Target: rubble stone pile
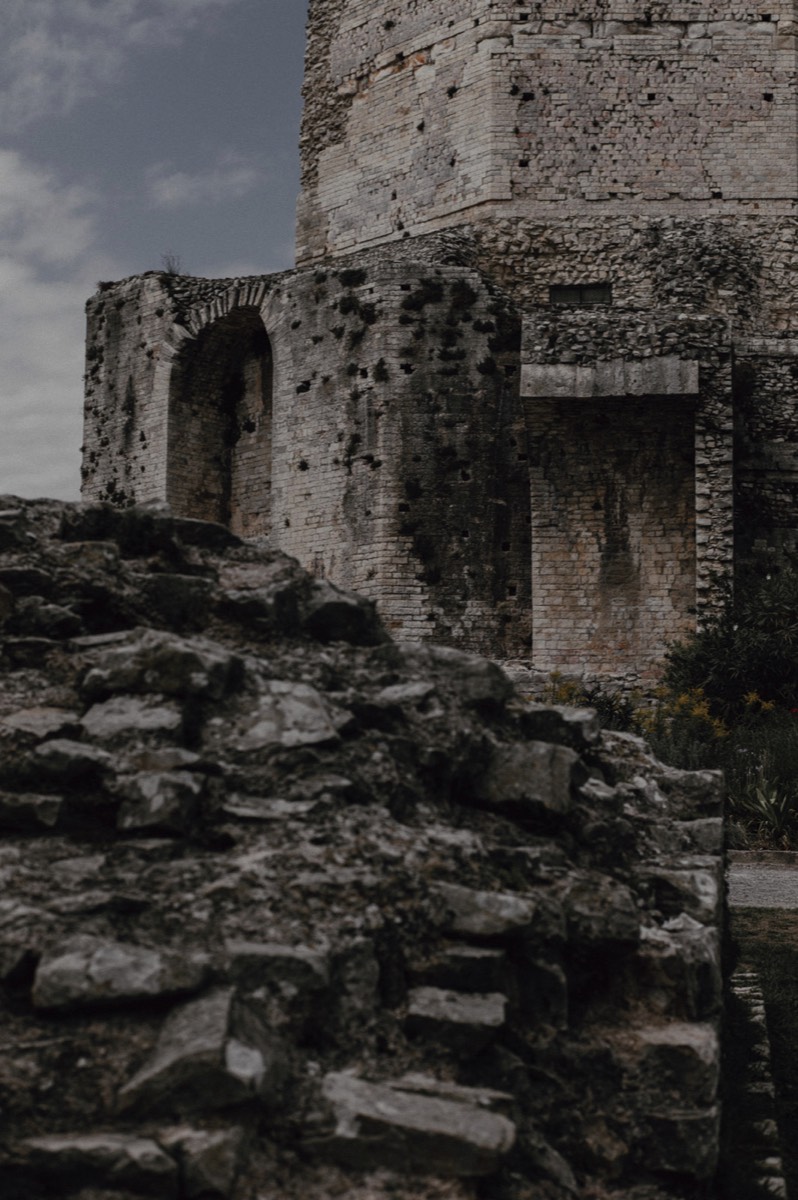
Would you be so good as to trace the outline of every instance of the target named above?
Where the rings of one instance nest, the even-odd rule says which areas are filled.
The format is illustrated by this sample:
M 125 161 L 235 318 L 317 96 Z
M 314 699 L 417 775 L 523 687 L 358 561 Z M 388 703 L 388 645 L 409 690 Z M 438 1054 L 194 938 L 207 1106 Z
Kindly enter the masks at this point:
M 599 732 L 593 713 L 527 703 L 492 662 L 450 649 L 395 643 L 384 633 L 371 604 L 303 571 L 293 560 L 216 525 L 172 517 L 167 511 L 0 501 L 0 1190 L 6 1200 L 130 1200 L 142 1196 L 176 1200 L 412 1200 L 679 1200 L 710 1195 L 718 1144 L 722 797 L 714 772 L 679 773 L 655 761 L 636 737 Z

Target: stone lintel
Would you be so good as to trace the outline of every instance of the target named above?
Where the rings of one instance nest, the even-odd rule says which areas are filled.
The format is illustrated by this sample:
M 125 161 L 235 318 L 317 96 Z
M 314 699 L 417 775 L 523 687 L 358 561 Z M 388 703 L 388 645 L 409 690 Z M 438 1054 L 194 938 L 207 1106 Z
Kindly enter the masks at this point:
M 674 355 L 657 357 L 635 361 L 619 358 L 587 365 L 527 363 L 522 366 L 521 395 L 533 398 L 565 398 L 586 399 L 605 396 L 661 396 L 666 395 L 697 396 L 699 392 L 699 360 L 686 360 Z

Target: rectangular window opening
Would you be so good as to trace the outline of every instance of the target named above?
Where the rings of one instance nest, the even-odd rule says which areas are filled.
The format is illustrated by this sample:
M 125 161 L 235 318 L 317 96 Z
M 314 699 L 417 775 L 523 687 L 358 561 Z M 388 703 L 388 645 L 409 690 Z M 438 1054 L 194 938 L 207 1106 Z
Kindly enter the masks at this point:
M 551 285 L 549 289 L 549 303 L 554 306 L 564 306 L 585 307 L 593 305 L 608 305 L 612 303 L 612 285 L 607 282 L 597 283 L 574 284 L 564 285 Z

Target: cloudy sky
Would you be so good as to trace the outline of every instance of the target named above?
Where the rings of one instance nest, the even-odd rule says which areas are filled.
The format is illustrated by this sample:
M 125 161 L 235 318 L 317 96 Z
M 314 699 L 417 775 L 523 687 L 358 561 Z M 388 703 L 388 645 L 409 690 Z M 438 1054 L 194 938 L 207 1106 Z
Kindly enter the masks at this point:
M 81 440 L 84 304 L 100 280 L 116 279 L 163 266 L 164 256 L 177 256 L 186 272 L 216 276 L 276 271 L 292 264 L 305 0 L 0 0 L 0 493 L 76 499 L 79 493 L 79 448 Z

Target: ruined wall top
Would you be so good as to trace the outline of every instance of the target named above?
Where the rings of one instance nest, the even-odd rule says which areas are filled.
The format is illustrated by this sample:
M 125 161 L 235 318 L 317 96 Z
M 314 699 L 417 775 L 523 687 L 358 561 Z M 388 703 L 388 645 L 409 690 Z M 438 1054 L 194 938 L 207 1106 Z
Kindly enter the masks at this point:
M 541 218 L 647 210 L 677 214 L 748 212 L 764 205 L 776 212 L 792 212 L 798 189 L 798 143 L 795 106 L 796 67 L 794 6 L 783 1 L 731 6 L 728 0 L 673 0 L 658 2 L 546 0 L 521 4 L 499 0 L 424 0 L 311 0 L 302 143 L 303 187 L 298 218 L 299 263 L 495 215 Z

